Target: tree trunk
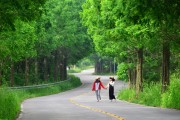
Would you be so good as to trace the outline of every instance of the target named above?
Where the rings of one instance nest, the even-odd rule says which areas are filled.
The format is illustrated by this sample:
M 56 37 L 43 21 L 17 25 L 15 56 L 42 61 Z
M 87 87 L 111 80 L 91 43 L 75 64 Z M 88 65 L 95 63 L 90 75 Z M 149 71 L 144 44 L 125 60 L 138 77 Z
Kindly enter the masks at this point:
M 64 58 L 63 61 L 63 80 L 67 80 L 67 58 Z
M 132 78 L 131 74 L 132 74 L 130 67 L 128 70 L 128 84 L 129 88 L 132 88 Z
M 95 67 L 96 68 L 95 73 L 100 73 L 101 71 L 101 65 L 99 61 L 97 61 Z
M 0 87 L 2 84 L 2 72 L 0 67 Z
M 103 73 L 104 70 L 103 65 L 103 60 L 101 58 L 100 63 L 100 73 Z
M 10 86 L 13 87 L 14 85 L 14 63 L 11 59 L 11 69 L 10 82 Z
M 35 72 L 35 77 L 36 81 L 35 79 L 37 85 L 38 83 L 38 62 L 36 57 L 35 61 L 34 65 L 35 63 L 35 70 L 34 68 Z
M 133 83 L 132 79 L 133 81 L 132 76 L 132 70 L 129 66 L 128 69 L 128 84 L 129 88 L 132 88 L 132 81 Z M 130 59 L 128 57 L 128 63 L 130 63 Z
M 59 80 L 57 78 L 58 64 L 57 58 L 58 58 L 57 50 L 56 49 L 54 56 L 55 56 L 54 59 L 54 81 L 55 81 Z
M 136 82 L 137 72 L 136 68 L 133 68 L 132 76 L 132 80 L 133 88 L 136 88 Z
M 60 60 L 59 68 L 60 76 L 60 80 L 63 80 L 63 60 Z M 62 59 L 62 58 L 61 57 L 61 59 Z
M 25 85 L 28 85 L 29 83 L 29 61 L 26 57 L 25 62 L 25 78 L 26 82 Z
M 0 62 L 0 87 L 2 84 L 2 62 Z
M 95 62 L 95 73 L 97 73 L 97 64 L 98 64 L 96 60 Z
M 143 48 L 139 48 L 141 49 L 138 49 L 138 53 L 137 57 L 138 55 L 137 64 L 137 72 L 136 85 L 136 95 L 138 96 L 140 91 L 142 91 L 143 90 L 142 85 L 142 72 L 143 58 Z
M 112 67 L 113 69 L 112 61 L 110 61 L 109 68 L 109 72 L 112 73 L 113 73 L 112 70 L 113 70 Z
M 128 83 L 130 88 L 135 88 L 136 84 L 136 68 L 132 69 L 129 68 L 128 71 L 128 79 L 129 83 Z
M 49 81 L 48 80 L 47 67 L 47 58 L 44 58 L 44 62 L 43 60 L 44 66 L 44 77 L 45 81 Z
M 163 54 L 162 69 L 162 92 L 165 92 L 167 88 L 167 87 L 170 83 L 169 74 L 170 60 L 169 62 L 170 56 L 170 50 L 169 43 L 164 43 L 163 46 Z
M 0 87 L 2 84 L 2 74 L 0 69 Z
M 113 73 L 116 74 L 117 69 L 117 65 L 115 61 L 115 60 L 114 58 L 113 65 Z
M 67 72 L 66 65 L 67 67 L 66 63 L 67 64 L 66 58 L 63 56 L 62 55 L 60 66 L 60 80 L 66 80 L 67 78 Z

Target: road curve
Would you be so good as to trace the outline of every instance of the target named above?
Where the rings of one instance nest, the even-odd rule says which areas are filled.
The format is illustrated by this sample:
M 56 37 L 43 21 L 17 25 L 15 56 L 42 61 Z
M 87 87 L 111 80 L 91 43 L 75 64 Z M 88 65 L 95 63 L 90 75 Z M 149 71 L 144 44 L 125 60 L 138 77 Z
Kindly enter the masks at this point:
M 75 89 L 65 92 L 57 94 L 25 100 L 22 104 L 22 112 L 17 120 L 75 120 L 73 119 L 80 120 L 135 120 L 180 120 L 180 111 L 178 110 L 144 106 L 117 100 L 117 101 L 110 102 L 108 99 L 108 90 L 102 90 L 101 93 L 102 100 L 99 102 L 96 101 L 95 93 L 91 91 L 92 83 L 96 77 L 96 75 L 92 75 L 94 69 L 86 70 L 80 73 L 74 74 L 79 77 L 82 81 L 83 85 Z M 115 88 L 115 94 L 121 89 L 127 85 L 120 81 L 116 81 Z M 109 76 L 101 76 L 102 82 L 105 84 L 107 84 Z

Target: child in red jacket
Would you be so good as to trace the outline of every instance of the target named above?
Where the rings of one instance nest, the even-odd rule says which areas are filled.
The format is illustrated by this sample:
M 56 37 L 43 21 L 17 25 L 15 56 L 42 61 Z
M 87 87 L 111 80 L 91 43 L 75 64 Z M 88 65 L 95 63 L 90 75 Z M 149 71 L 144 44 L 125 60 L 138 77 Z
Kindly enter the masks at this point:
M 100 92 L 101 88 L 101 87 L 105 89 L 106 89 L 100 79 L 100 77 L 97 77 L 94 82 L 92 87 L 92 91 L 95 91 L 97 99 L 97 101 L 98 103 L 100 99 L 101 100 Z

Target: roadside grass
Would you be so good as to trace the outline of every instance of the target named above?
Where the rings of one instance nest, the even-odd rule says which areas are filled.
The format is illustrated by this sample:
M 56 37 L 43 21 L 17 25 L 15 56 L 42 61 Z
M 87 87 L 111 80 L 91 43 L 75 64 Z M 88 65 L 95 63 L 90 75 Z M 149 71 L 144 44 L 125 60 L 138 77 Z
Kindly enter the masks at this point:
M 171 84 L 167 92 L 165 92 L 162 96 L 162 107 L 174 108 L 179 109 L 180 109 L 180 79 L 173 79 L 175 80 L 171 81 Z
M 20 109 L 20 105 L 19 100 L 16 93 L 11 90 L 10 90 L 6 88 L 2 88 L 4 89 L 0 89 L 0 120 L 13 120 L 17 114 Z
M 58 93 L 66 91 L 79 86 L 81 85 L 81 83 L 80 79 L 76 77 L 71 75 L 71 80 L 68 80 L 61 83 L 57 85 L 51 86 L 49 86 L 45 88 L 40 88 L 28 89 L 14 90 L 5 87 L 1 89 L 0 90 L 0 120 L 13 120 L 17 117 L 19 113 L 21 108 L 20 107 L 21 103 L 26 99 L 35 97 L 49 95 Z
M 90 68 L 94 68 L 94 66 L 84 66 L 82 67 L 75 67 L 68 70 L 66 71 L 69 73 L 79 73 L 83 70 L 90 69 Z
M 117 74 L 111 73 L 93 73 L 93 75 L 97 75 L 110 76 L 115 76 Z
M 66 71 L 69 73 L 78 73 L 82 71 L 82 69 L 78 68 L 74 68 Z
M 126 88 L 122 90 L 118 93 L 118 99 L 127 101 L 135 103 L 142 104 L 149 106 L 161 107 L 168 108 L 180 109 L 180 91 L 179 93 L 180 87 L 180 80 L 178 79 L 174 79 L 170 81 L 172 82 L 171 83 L 168 90 L 164 93 L 162 95 L 161 90 L 161 84 L 159 83 L 155 83 L 145 84 L 142 92 L 139 93 L 139 96 L 136 96 L 136 92 L 135 89 Z

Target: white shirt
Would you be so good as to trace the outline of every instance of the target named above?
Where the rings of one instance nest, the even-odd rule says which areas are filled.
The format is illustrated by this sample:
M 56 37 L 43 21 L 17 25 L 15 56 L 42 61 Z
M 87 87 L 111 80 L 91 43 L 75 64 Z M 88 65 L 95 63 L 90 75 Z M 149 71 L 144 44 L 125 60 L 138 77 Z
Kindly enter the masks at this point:
M 99 90 L 99 88 L 100 82 L 96 83 L 95 84 L 95 90 Z
M 114 86 L 114 83 L 116 82 L 110 81 L 107 86 L 108 88 L 109 86 L 110 85 Z

